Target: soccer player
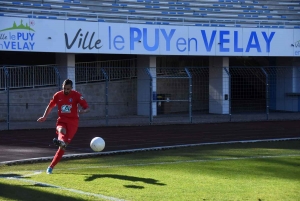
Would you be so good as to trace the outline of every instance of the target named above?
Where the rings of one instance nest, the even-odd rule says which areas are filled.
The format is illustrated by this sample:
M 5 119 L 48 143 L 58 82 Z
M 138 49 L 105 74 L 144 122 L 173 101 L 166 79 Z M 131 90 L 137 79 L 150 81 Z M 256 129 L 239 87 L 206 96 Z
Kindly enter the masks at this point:
M 89 108 L 87 102 L 80 93 L 72 89 L 73 83 L 70 79 L 66 79 L 62 84 L 63 90 L 57 92 L 50 101 L 42 117 L 41 117 L 36 121 L 40 122 L 44 122 L 49 114 L 56 105 L 58 108 L 58 117 L 56 125 L 56 133 L 58 134 L 58 138 L 54 138 L 53 141 L 54 144 L 59 147 L 50 165 L 47 169 L 47 174 L 52 174 L 53 169 L 60 160 L 65 152 L 66 147 L 70 143 L 78 129 L 79 118 L 79 114 L 85 113 L 89 112 Z M 78 109 L 78 103 L 82 107 L 82 111 Z

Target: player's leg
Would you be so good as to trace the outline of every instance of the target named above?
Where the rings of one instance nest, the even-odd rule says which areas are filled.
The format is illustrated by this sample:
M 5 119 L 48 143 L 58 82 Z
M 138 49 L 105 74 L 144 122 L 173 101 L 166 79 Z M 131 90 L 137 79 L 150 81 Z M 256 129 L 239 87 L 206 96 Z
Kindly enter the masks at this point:
M 48 174 L 52 174 L 53 169 L 56 165 L 61 159 L 65 152 L 65 148 L 63 148 L 59 147 L 55 155 L 54 156 L 52 161 L 47 169 L 47 172 Z
M 67 124 L 63 123 L 59 123 L 57 124 L 56 133 L 58 134 L 58 138 L 54 138 L 53 141 L 53 143 L 57 146 L 64 148 L 67 146 L 67 135 L 69 135 L 69 130 L 67 134 L 68 127 L 67 129 Z
M 64 124 L 60 124 L 57 126 L 58 140 L 60 143 L 59 147 L 60 146 L 53 159 L 49 167 L 48 166 L 47 172 L 48 174 L 48 169 L 52 174 L 52 171 L 55 166 L 61 159 L 65 152 L 65 150 L 68 144 L 70 143 L 78 129 L 78 125 Z
M 64 135 L 63 137 L 65 138 L 63 139 L 66 144 L 70 144 L 70 143 L 74 137 L 78 129 L 78 124 L 69 124 L 67 125 L 68 135 Z
M 65 150 L 68 144 L 65 139 L 67 139 L 68 133 L 67 125 L 63 123 L 58 123 L 57 126 L 56 130 L 58 135 L 58 139 L 54 139 L 53 141 L 57 146 L 58 144 L 59 148 L 56 153 L 50 165 L 47 169 L 47 173 L 50 174 L 51 174 L 53 169 L 56 165 L 61 159 L 65 152 Z

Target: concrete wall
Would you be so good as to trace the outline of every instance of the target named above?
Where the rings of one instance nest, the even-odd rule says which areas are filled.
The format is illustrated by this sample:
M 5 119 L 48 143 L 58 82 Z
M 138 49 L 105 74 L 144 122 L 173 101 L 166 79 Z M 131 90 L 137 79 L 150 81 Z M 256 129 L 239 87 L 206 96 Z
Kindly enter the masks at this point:
M 20 121 L 35 120 L 39 117 L 42 116 L 49 101 L 53 95 L 58 89 L 57 87 L 45 87 L 47 88 L 24 89 L 10 90 L 10 121 Z M 135 115 L 137 110 L 136 95 L 136 79 L 126 80 L 109 82 L 108 87 L 108 99 L 109 103 L 108 108 L 108 116 L 125 115 Z M 84 115 L 84 118 L 98 118 L 105 117 L 105 83 L 76 84 L 76 90 L 83 95 L 90 105 L 91 111 L 90 113 Z M 6 121 L 7 117 L 7 91 L 0 91 L 0 121 Z M 49 116 L 49 119 L 57 119 L 57 110 L 55 107 Z
M 10 120 L 32 120 L 37 118 L 42 115 L 50 99 L 57 90 L 57 87 L 48 87 L 46 88 L 36 88 L 26 89 L 14 90 L 10 90 L 9 96 L 10 102 Z M 0 121 L 6 120 L 7 116 L 7 91 L 0 91 Z M 52 112 L 49 118 L 53 117 L 56 114 Z

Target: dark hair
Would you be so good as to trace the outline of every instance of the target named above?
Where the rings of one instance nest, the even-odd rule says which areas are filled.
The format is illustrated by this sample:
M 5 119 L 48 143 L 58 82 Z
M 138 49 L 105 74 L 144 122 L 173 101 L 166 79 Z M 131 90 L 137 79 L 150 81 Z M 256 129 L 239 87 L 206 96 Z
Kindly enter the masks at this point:
M 73 83 L 70 79 L 66 79 L 65 81 L 64 79 L 63 86 L 67 85 L 71 85 L 71 87 L 73 87 Z

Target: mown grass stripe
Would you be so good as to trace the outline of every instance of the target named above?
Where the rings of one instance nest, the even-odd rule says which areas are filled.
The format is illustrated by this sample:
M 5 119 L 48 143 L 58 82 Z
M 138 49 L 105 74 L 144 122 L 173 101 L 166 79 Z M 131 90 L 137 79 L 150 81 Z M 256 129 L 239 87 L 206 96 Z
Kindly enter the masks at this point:
M 133 164 L 123 165 L 117 165 L 99 166 L 92 166 L 81 168 L 66 168 L 69 170 L 79 170 L 84 169 L 103 168 L 114 168 L 123 167 L 140 166 L 159 165 L 177 164 L 184 163 L 189 163 L 206 162 L 225 161 L 234 160 L 238 160 L 257 159 L 278 158 L 283 157 L 296 157 L 300 156 L 300 154 L 293 154 L 289 155 L 276 155 L 270 156 L 272 155 L 266 156 L 255 156 L 241 157 L 223 158 L 208 159 L 190 160 L 184 160 L 176 161 L 164 162 L 146 163 Z M 66 170 L 64 169 L 59 169 L 59 168 L 55 170 Z
M 54 169 L 56 170 L 78 170 L 87 169 L 106 168 L 111 168 L 128 167 L 141 166 L 160 165 L 177 164 L 184 163 L 188 163 L 207 162 L 226 161 L 233 160 L 238 160 L 257 159 L 265 159 L 272 158 L 291 157 L 299 157 L 300 155 L 300 154 L 286 154 L 284 155 L 274 155 L 254 156 L 240 157 L 220 158 L 209 159 L 189 160 L 185 160 L 175 161 L 163 162 L 147 163 L 143 163 L 119 165 L 115 165 L 97 166 L 92 166 L 77 168 L 65 168 L 63 169 L 59 168 Z M 36 170 L 31 174 L 27 174 L 19 177 L 25 177 L 32 176 L 43 173 L 43 170 Z M 1 177 L 0 175 L 0 178 L 8 178 L 6 177 Z M 8 174 L 10 173 L 5 173 Z

